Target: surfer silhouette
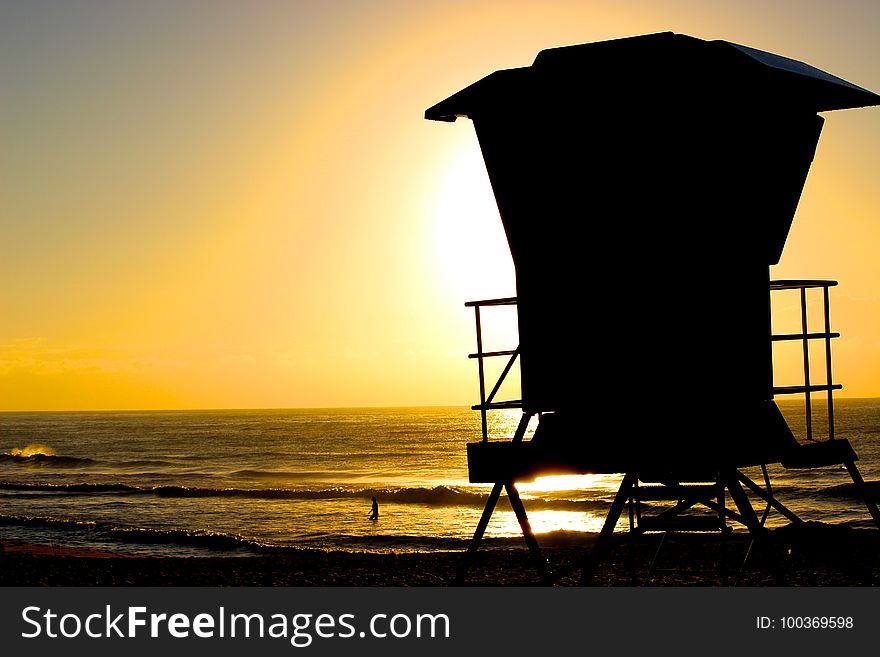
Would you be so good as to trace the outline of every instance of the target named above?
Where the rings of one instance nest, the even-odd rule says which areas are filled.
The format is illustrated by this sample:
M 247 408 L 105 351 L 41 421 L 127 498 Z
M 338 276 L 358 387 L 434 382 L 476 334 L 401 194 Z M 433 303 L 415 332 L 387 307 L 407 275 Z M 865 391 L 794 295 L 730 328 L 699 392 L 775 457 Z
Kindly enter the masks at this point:
M 379 511 L 377 499 L 374 495 L 371 499 L 372 503 L 371 510 L 369 515 L 369 519 L 374 521 L 378 520 L 379 516 Z

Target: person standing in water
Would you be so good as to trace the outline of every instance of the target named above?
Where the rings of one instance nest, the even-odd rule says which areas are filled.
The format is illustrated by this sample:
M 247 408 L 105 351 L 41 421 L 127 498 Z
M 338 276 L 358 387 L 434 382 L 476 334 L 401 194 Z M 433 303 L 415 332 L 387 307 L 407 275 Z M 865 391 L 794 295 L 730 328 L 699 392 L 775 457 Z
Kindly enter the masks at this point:
M 378 520 L 379 516 L 379 511 L 377 499 L 374 495 L 371 499 L 372 501 L 371 511 L 368 518 L 371 520 Z

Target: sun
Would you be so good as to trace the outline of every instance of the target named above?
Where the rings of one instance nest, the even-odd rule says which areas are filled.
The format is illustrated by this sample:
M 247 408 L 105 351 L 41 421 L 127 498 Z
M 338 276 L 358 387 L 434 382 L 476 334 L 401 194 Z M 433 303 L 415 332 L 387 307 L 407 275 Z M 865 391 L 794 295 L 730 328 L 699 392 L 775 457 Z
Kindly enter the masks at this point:
M 451 158 L 446 174 L 441 180 L 435 202 L 433 248 L 438 267 L 450 296 L 458 302 L 480 299 L 515 296 L 514 268 L 492 189 L 478 144 L 474 140 Z

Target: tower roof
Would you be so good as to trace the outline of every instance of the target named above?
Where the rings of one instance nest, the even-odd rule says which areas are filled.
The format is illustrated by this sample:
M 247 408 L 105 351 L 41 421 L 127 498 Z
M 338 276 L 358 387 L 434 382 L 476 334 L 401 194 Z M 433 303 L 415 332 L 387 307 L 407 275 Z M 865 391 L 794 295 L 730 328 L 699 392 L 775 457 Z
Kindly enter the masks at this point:
M 880 104 L 879 95 L 800 61 L 723 40 L 708 41 L 684 35 L 665 32 L 621 39 L 547 49 L 540 52 L 531 66 L 497 71 L 454 94 L 425 111 L 425 119 L 453 122 L 459 116 L 471 117 L 485 111 L 513 111 L 541 100 L 548 88 L 574 90 L 579 96 L 589 98 L 592 104 L 612 106 L 635 101 L 659 104 L 692 100 L 711 95 L 737 105 L 757 108 L 784 105 L 815 112 L 862 107 Z

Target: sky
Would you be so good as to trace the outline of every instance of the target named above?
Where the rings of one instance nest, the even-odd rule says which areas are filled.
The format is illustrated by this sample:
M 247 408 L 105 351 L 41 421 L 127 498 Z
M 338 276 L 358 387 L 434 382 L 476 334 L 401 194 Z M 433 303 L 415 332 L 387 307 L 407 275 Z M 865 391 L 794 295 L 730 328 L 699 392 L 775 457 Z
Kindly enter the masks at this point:
M 477 394 L 472 313 L 462 305 L 469 299 L 514 295 L 513 269 L 472 126 L 467 119 L 444 125 L 423 120 L 423 110 L 496 69 L 529 65 L 543 48 L 670 30 L 707 39 L 725 39 L 799 59 L 874 91 L 880 91 L 880 4 L 872 2 L 545 1 L 350 1 L 3 1 L 0 17 L 0 410 L 187 409 L 471 404 Z M 776 278 L 834 278 L 841 282 L 832 295 L 835 374 L 850 397 L 880 396 L 880 184 L 880 108 L 828 112 L 822 138 Z M 797 377 L 798 354 L 779 356 L 779 375 Z M 498 343 L 516 339 L 507 317 L 492 330 Z M 786 300 L 777 309 L 784 314 L 794 307 Z

